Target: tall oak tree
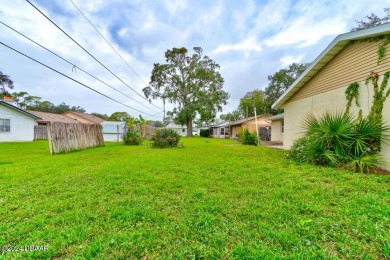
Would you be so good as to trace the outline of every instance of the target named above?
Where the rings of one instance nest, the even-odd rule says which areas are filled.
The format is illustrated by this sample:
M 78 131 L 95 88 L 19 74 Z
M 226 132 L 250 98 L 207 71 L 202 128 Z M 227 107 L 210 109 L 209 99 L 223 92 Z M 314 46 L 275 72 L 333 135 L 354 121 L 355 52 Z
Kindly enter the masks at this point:
M 198 47 L 193 48 L 194 52 L 190 57 L 187 49 L 183 47 L 181 48 L 174 48 L 165 52 L 166 64 L 154 64 L 150 81 L 149 86 L 143 89 L 145 96 L 150 99 L 162 98 L 163 102 L 168 101 L 175 106 L 172 112 L 175 114 L 175 121 L 180 124 L 187 125 L 187 135 L 192 137 L 192 128 L 193 120 L 198 116 L 201 121 L 207 121 L 215 118 L 217 112 L 222 111 L 222 105 L 226 104 L 229 97 L 228 93 L 222 90 L 224 81 L 219 71 L 220 66 L 207 56 L 203 55 L 202 48 Z

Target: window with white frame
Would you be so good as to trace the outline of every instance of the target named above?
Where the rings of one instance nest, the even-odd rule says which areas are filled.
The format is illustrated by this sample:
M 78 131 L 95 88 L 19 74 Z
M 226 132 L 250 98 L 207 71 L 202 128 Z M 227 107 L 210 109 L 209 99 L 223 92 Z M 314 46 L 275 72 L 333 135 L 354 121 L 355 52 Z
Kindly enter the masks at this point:
M 284 120 L 282 120 L 281 123 L 281 133 L 284 133 Z
M 10 132 L 10 119 L 8 119 L 0 118 L 0 132 Z
M 185 129 L 183 127 L 182 132 L 185 133 Z

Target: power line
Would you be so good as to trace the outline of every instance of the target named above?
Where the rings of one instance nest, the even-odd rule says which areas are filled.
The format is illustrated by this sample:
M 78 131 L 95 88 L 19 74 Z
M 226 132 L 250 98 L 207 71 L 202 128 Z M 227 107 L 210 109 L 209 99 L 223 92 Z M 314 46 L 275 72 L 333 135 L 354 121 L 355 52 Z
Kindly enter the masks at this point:
M 114 51 L 122 60 L 137 76 L 137 77 L 145 83 L 145 85 L 148 85 L 145 81 L 128 63 L 120 54 L 112 45 L 107 39 L 96 27 L 86 16 L 75 3 L 71 0 L 69 0 L 81 14 L 89 23 L 96 31 L 105 41 Z
M 59 74 L 83 86 L 107 98 L 111 100 L 129 108 L 135 111 L 154 117 L 156 117 L 157 114 L 153 115 L 134 108 L 127 105 L 96 90 L 77 80 L 53 68 L 29 56 L 19 51 L 0 41 L 0 44 L 6 47 L 35 62 Z
M 125 96 L 141 105 L 153 111 L 154 112 L 158 112 L 146 106 L 140 102 L 127 95 L 119 90 L 113 87 L 107 83 L 101 80 L 95 76 L 86 71 L 59 55 L 47 48 L 20 32 L 11 27 L 0 20 L 1 25 L 2 24 L 11 30 L 15 32 L 34 43 L 42 48 L 56 56 L 74 67 L 72 68 L 77 68 L 81 71 L 94 78 L 95 79 L 111 88 Z
M 89 23 L 96 31 L 105 41 L 112 49 L 121 59 L 136 75 L 141 81 L 143 81 L 146 86 L 148 86 L 148 83 L 142 78 L 141 77 L 128 63 L 122 56 L 113 46 L 107 39 L 97 28 L 87 17 L 75 3 L 71 0 L 70 1 L 74 6 Z M 157 108 L 162 109 L 152 103 L 149 104 L 151 104 Z
M 60 27 L 47 16 L 38 8 L 28 0 L 25 0 L 40 13 L 55 26 L 69 38 L 82 49 L 91 57 L 108 71 L 119 80 L 129 88 L 142 98 L 147 101 L 148 101 L 146 98 L 135 90 L 129 85 L 120 78 L 108 68 L 101 62 L 96 58 L 81 45 L 68 34 Z M 159 109 L 163 110 L 160 108 L 159 108 Z

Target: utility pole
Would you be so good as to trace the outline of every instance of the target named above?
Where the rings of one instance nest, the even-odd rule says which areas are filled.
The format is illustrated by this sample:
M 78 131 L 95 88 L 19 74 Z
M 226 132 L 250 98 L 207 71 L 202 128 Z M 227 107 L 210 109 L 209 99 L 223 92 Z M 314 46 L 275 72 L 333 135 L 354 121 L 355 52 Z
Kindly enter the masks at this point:
M 255 104 L 254 98 L 252 95 L 253 104 L 255 119 L 256 129 L 257 145 L 258 147 L 259 145 L 259 136 L 258 127 L 257 114 Z
M 246 108 L 246 119 L 247 131 L 248 129 L 248 105 Z
M 258 128 L 257 113 L 255 104 L 255 100 L 253 95 L 253 93 L 251 97 L 247 97 L 247 99 L 251 99 L 253 103 L 254 114 L 255 118 L 256 132 L 257 146 L 259 146 L 259 133 Z M 247 108 L 247 118 L 248 116 L 248 106 Z M 248 118 L 247 120 L 247 129 L 248 127 Z

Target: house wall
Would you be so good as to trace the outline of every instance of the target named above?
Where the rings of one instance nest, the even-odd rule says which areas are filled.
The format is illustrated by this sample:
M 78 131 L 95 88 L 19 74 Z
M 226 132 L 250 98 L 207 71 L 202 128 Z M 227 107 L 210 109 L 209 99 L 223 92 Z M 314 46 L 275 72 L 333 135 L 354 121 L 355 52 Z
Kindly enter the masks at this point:
M 0 118 L 10 119 L 10 128 L 11 132 L 7 133 L 0 132 L 0 142 L 5 142 L 28 141 L 33 141 L 34 137 L 34 118 L 26 115 L 18 111 L 0 104 Z
M 111 142 L 117 142 L 117 134 L 111 133 L 103 133 L 103 138 L 106 143 L 106 141 Z M 122 142 L 123 140 L 123 135 L 121 132 L 119 135 L 119 142 Z
M 285 119 L 284 148 L 289 149 L 294 141 L 305 133 L 302 127 L 302 122 L 309 113 L 313 113 L 316 117 L 322 114 L 326 111 L 345 111 L 347 100 L 346 102 L 345 92 L 349 84 L 338 88 L 327 92 L 314 95 L 301 99 L 289 102 L 285 104 L 284 111 Z M 368 115 L 372 102 L 374 90 L 371 82 L 367 87 L 364 80 L 359 82 L 359 102 L 361 105 L 363 116 Z M 383 119 L 386 125 L 390 125 L 390 101 L 389 97 L 384 104 L 383 113 Z M 389 158 L 390 158 L 390 144 L 382 144 L 382 152 L 383 158 Z M 358 114 L 358 109 L 353 101 L 351 108 L 351 112 L 356 115 Z M 385 170 L 390 170 L 390 160 L 388 159 L 382 166 Z M 379 79 L 379 86 L 382 81 L 383 75 Z M 387 88 L 390 88 L 390 83 L 389 81 Z M 390 65 L 388 69 L 390 71 Z
M 231 127 L 232 129 L 231 133 L 232 131 L 232 138 L 236 138 L 237 134 L 241 131 L 242 127 L 241 125 L 237 125 L 239 126 L 233 126 Z
M 255 119 L 251 119 L 251 120 L 246 121 L 239 125 L 230 126 L 232 127 L 232 137 L 235 138 L 238 133 L 243 129 L 241 128 L 247 129 L 250 131 L 248 132 L 256 133 L 256 121 Z M 260 128 L 260 125 L 271 125 L 269 122 L 265 121 L 265 119 L 273 115 L 270 114 L 266 114 L 268 115 L 260 117 L 257 119 L 257 123 Z
M 271 141 L 279 142 L 283 142 L 283 137 L 284 135 L 281 130 L 282 123 L 283 119 L 279 119 L 281 120 L 272 120 L 271 127 Z
M 231 137 L 230 132 L 229 126 L 223 126 L 221 127 L 213 127 L 213 134 L 209 136 L 211 137 L 214 138 L 229 138 Z M 224 132 L 225 133 L 222 137 L 221 134 L 221 128 L 224 128 L 225 129 Z
M 181 136 L 187 136 L 187 128 L 183 127 L 183 128 L 168 128 L 173 130 L 175 131 Z M 183 131 L 184 128 L 184 132 Z
M 390 55 L 388 49 L 384 58 L 379 66 L 377 66 L 377 55 L 378 47 L 382 41 L 374 42 L 360 42 L 358 41 L 353 44 L 347 46 L 338 54 L 304 86 L 293 96 L 289 100 L 288 102 L 299 100 L 308 97 L 346 86 L 356 81 L 358 82 L 363 81 L 370 75 L 371 71 L 374 71 L 380 75 L 382 75 L 390 69 Z

